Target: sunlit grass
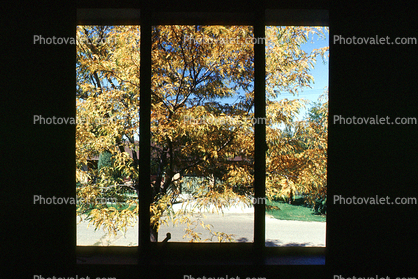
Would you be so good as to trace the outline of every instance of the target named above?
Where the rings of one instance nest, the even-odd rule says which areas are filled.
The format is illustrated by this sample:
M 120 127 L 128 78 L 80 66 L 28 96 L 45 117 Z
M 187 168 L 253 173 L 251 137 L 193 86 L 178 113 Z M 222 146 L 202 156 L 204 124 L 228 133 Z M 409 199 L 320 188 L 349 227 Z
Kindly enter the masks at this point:
M 325 222 L 327 217 L 324 215 L 315 215 L 313 209 L 302 205 L 294 205 L 283 202 L 271 201 L 266 202 L 267 207 L 272 206 L 277 206 L 280 210 L 275 209 L 271 210 L 266 209 L 266 214 L 272 216 L 277 219 L 284 220 L 310 221 Z

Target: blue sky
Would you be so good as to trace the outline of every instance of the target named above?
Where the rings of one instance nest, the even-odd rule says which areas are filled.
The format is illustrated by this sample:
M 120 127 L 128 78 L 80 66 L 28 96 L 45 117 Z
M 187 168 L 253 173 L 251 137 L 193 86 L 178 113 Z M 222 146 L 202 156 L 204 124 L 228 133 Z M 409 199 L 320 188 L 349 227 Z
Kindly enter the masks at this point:
M 314 78 L 314 83 L 310 85 L 313 88 L 308 88 L 301 90 L 298 96 L 294 96 L 288 93 L 283 93 L 280 95 L 280 99 L 286 98 L 291 99 L 301 99 L 299 98 L 307 99 L 312 102 L 318 101 L 318 99 L 325 91 L 328 86 L 329 70 L 329 59 L 327 56 L 324 65 L 322 58 L 318 57 L 316 63 L 311 71 L 311 74 Z M 302 45 L 302 49 L 306 52 L 310 52 L 314 49 L 320 48 L 324 47 L 329 46 L 329 35 L 327 32 L 325 40 L 316 36 L 307 43 Z M 306 111 L 304 108 L 299 115 L 299 121 L 305 115 Z M 309 107 L 309 104 L 306 106 Z
M 282 91 L 278 99 L 284 99 L 286 98 L 290 100 L 297 99 L 306 99 L 312 102 L 317 102 L 319 97 L 324 94 L 328 87 L 329 63 L 329 59 L 327 54 L 324 61 L 319 55 L 317 58 L 316 64 L 314 64 L 314 68 L 310 70 L 310 74 L 314 77 L 314 83 L 312 83 L 310 88 L 301 89 L 298 95 L 295 96 L 289 93 Z M 309 39 L 309 41 L 301 47 L 305 52 L 310 53 L 314 49 L 316 49 L 329 46 L 329 35 L 326 31 L 325 38 L 320 38 L 316 35 Z M 307 104 L 305 109 L 301 109 L 299 115 L 298 120 L 302 120 L 306 113 L 306 108 L 310 108 L 310 104 Z M 233 103 L 237 100 L 236 96 L 231 98 L 226 98 L 221 102 L 228 103 Z

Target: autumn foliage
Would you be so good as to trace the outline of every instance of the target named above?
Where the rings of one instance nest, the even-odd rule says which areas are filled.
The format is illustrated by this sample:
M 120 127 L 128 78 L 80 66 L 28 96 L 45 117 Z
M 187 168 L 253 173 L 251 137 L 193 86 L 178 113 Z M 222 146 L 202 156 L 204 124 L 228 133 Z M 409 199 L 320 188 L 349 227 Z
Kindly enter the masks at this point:
M 77 195 L 89 201 L 78 206 L 78 213 L 81 218 L 85 217 L 98 228 L 102 228 L 115 234 L 133 224 L 138 214 L 138 201 L 132 193 L 144 187 L 152 186 L 151 223 L 151 238 L 157 241 L 159 225 L 169 222 L 188 224 L 185 234 L 193 241 L 202 240 L 192 229 L 196 225 L 186 210 L 173 211 L 172 206 L 188 193 L 186 202 L 192 202 L 196 208 L 214 207 L 221 212 L 223 208 L 242 202 L 250 206 L 253 194 L 254 116 L 254 51 L 252 26 L 153 26 L 152 35 L 152 64 L 151 153 L 152 185 L 143 185 L 139 179 L 139 149 L 140 47 L 140 26 L 77 26 L 77 115 L 79 119 L 76 131 Z M 327 47 L 306 54 L 300 47 L 314 35 L 323 36 L 323 28 L 297 27 L 267 27 L 266 38 L 267 146 L 266 198 L 298 193 L 306 195 L 308 202 L 314 202 L 317 197 L 326 197 L 327 128 L 327 102 L 318 108 L 316 121 L 309 118 L 299 122 L 293 121 L 305 101 L 280 99 L 280 92 L 289 92 L 296 95 L 300 89 L 310 86 L 313 81 L 310 71 L 319 57 L 326 55 Z M 111 153 L 111 163 L 99 169 L 86 168 L 95 157 Z M 97 197 L 115 197 L 131 197 L 120 201 L 120 206 L 94 202 Z M 208 229 L 218 241 L 232 240 L 231 236 L 220 232 L 211 231 L 211 226 L 198 223 Z M 201 178 L 194 188 L 185 180 L 190 177 Z M 282 127 L 288 127 L 292 133 L 285 133 Z

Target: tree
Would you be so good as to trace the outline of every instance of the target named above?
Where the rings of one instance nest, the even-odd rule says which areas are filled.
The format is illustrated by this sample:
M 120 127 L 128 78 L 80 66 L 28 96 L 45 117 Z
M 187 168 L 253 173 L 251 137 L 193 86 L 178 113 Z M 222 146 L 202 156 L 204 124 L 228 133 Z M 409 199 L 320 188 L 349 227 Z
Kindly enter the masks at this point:
M 305 156 L 310 158 L 311 166 L 311 171 L 310 175 L 316 178 L 309 184 L 309 180 L 306 180 L 305 184 L 308 184 L 305 190 L 307 194 L 308 203 L 313 206 L 314 210 L 317 212 L 325 214 L 326 212 L 327 188 L 327 167 L 326 169 L 327 155 L 328 129 L 328 101 L 321 103 L 321 99 L 327 97 L 327 93 L 319 98 L 319 102 L 314 102 L 311 108 L 309 109 L 307 119 L 302 124 L 299 134 L 303 134 L 302 138 L 307 146 L 307 150 L 309 150 Z
M 152 31 L 152 88 L 151 137 L 153 177 L 152 181 L 151 228 L 151 240 L 157 242 L 159 226 L 170 218 L 175 222 L 193 223 L 185 211 L 168 214 L 184 186 L 183 177 L 191 175 L 207 178 L 201 181 L 192 196 L 197 208 L 213 205 L 220 210 L 240 201 L 250 204 L 253 193 L 253 104 L 254 90 L 252 82 L 254 74 L 252 36 L 252 26 L 155 26 Z M 122 172 L 133 181 L 137 191 L 145 186 L 138 179 L 139 104 L 139 70 L 140 60 L 139 39 L 140 31 L 138 26 L 78 26 L 77 31 L 77 115 L 82 121 L 77 126 L 77 162 L 79 166 L 93 156 L 108 150 L 115 160 L 112 168 Z M 301 105 L 300 101 L 277 100 L 282 90 L 297 94 L 299 88 L 308 86 L 313 81 L 309 71 L 319 55 L 323 55 L 327 49 L 314 50 L 311 54 L 303 52 L 299 47 L 313 34 L 322 34 L 323 29 L 300 27 L 271 27 L 266 30 L 267 61 L 266 65 L 268 140 L 271 149 L 269 163 L 275 166 L 284 161 L 276 158 L 282 156 L 283 151 L 292 152 L 291 144 L 283 142 L 276 124 L 290 124 Z M 98 227 L 102 226 L 116 234 L 119 229 L 125 229 L 130 220 L 138 213 L 138 201 L 131 200 L 127 202 L 136 208 L 132 211 L 111 209 L 99 206 L 90 212 L 89 219 Z M 98 190 L 111 184 L 115 187 L 126 187 L 102 174 L 103 182 L 83 184 L 78 193 L 82 197 L 100 194 Z M 276 183 L 283 184 L 283 174 L 277 176 L 274 171 L 268 171 L 267 196 L 278 190 Z M 289 175 L 296 172 L 301 173 L 304 165 L 293 163 Z M 220 241 L 231 239 L 227 234 L 212 232 Z M 201 238 L 191 230 L 187 232 L 195 242 Z M 82 169 L 77 168 L 78 178 L 83 176 Z M 125 152 L 126 145 L 131 149 L 130 153 Z M 232 104 L 227 104 L 225 100 L 234 100 Z
M 306 197 L 306 202 L 316 208 L 319 202 L 326 201 L 327 187 L 326 179 L 327 179 L 326 165 L 327 161 L 328 119 L 328 102 L 321 103 L 313 103 L 304 120 L 291 122 L 282 130 L 274 129 L 268 133 L 269 137 L 268 144 L 269 147 L 267 159 L 267 181 L 269 185 L 267 187 L 269 197 L 273 198 L 277 195 L 287 199 L 291 203 L 294 194 L 298 193 Z

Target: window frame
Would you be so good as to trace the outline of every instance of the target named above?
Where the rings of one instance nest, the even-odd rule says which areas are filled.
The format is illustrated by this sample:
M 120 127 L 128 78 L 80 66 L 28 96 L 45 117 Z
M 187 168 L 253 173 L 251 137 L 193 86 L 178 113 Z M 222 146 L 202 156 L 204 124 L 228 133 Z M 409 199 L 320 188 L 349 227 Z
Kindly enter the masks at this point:
M 251 13 L 241 12 L 235 13 L 201 12 L 177 12 L 157 11 L 145 6 L 140 9 L 77 9 L 76 25 L 114 25 L 135 24 L 141 26 L 141 63 L 140 74 L 141 78 L 140 93 L 140 132 L 142 136 L 140 142 L 140 180 L 146 185 L 150 185 L 150 131 L 151 109 L 151 28 L 155 25 L 182 24 L 187 25 L 211 25 L 215 24 L 232 25 L 252 25 L 254 29 L 254 37 L 264 38 L 266 26 L 290 25 L 297 26 L 329 26 L 329 15 L 328 10 L 286 9 L 265 9 L 261 6 Z M 138 240 L 139 245 L 135 247 L 108 247 L 76 246 L 77 264 L 102 263 L 110 263 L 106 261 L 96 262 L 98 258 L 110 260 L 117 263 L 122 255 L 122 262 L 126 264 L 142 264 L 157 263 L 163 259 L 175 264 L 180 258 L 182 264 L 195 264 L 196 255 L 189 251 L 195 251 L 200 255 L 209 255 L 203 259 L 201 263 L 213 263 L 226 261 L 233 264 L 253 263 L 268 264 L 294 264 L 325 265 L 325 259 L 326 247 L 265 247 L 265 205 L 261 203 L 254 205 L 254 241 L 249 243 L 173 243 L 150 242 L 149 232 L 150 214 L 149 210 L 150 202 L 150 186 L 140 193 L 140 217 Z M 266 127 L 265 123 L 255 124 L 254 143 L 255 150 L 254 159 L 254 182 L 255 198 L 265 197 L 265 177 Z M 254 107 L 255 117 L 265 117 L 266 111 L 265 96 L 265 44 L 254 44 Z M 213 259 L 214 254 L 217 258 Z

